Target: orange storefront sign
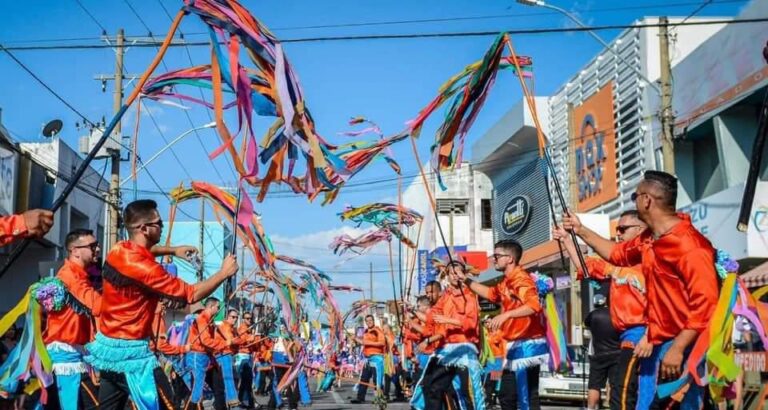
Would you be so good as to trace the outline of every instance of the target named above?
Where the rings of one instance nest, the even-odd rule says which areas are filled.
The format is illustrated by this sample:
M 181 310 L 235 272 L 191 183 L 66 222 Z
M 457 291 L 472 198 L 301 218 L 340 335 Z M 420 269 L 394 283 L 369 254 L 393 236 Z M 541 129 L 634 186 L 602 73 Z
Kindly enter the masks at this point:
M 571 146 L 575 161 L 578 193 L 577 211 L 583 213 L 617 197 L 616 162 L 613 99 L 613 88 L 612 83 L 608 83 L 589 98 L 581 105 L 573 109 L 573 130 L 571 130 Z

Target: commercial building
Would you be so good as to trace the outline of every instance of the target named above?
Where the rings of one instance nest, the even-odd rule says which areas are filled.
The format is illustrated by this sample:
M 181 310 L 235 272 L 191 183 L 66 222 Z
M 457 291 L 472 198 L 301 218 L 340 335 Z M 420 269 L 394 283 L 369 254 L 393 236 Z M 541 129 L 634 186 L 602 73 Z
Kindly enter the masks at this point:
M 534 97 L 541 126 L 547 137 L 551 164 L 540 155 L 535 125 L 526 101 L 516 104 L 484 135 L 472 146 L 472 162 L 477 170 L 488 175 L 493 184 L 493 239 L 509 238 L 518 240 L 526 250 L 521 263 L 529 269 L 547 272 L 555 278 L 558 304 L 567 307 L 568 327 L 576 342 L 583 311 L 589 310 L 594 289 L 586 285 L 572 286 L 574 278 L 569 261 L 562 259 L 557 243 L 551 240 L 552 216 L 562 214 L 561 199 L 589 225 L 606 235 L 610 235 L 610 220 L 615 220 L 622 211 L 633 207 L 630 197 L 645 170 L 662 168 L 659 110 L 661 100 L 657 82 L 661 66 L 659 28 L 627 29 L 551 95 Z M 670 54 L 673 66 L 684 59 L 706 40 L 724 27 L 720 25 L 676 26 Z M 653 25 L 661 22 L 658 17 L 646 17 L 636 23 Z M 492 283 L 498 276 L 489 271 L 482 279 Z M 670 17 L 670 23 L 682 20 Z M 552 176 L 559 182 L 558 191 Z
M 82 160 L 78 154 L 57 136 L 43 142 L 16 144 L 6 129 L 0 125 L 0 214 L 4 215 L 22 212 L 29 209 L 40 208 L 50 209 L 55 199 L 60 196 L 75 170 L 80 166 Z M 18 298 L 24 294 L 29 285 L 43 277 L 54 274 L 65 256 L 64 241 L 68 232 L 80 228 L 93 230 L 99 240 L 103 239 L 105 204 L 104 196 L 108 184 L 93 167 L 89 167 L 75 189 L 55 215 L 55 222 L 49 233 L 43 238 L 33 241 L 2 279 L 2 289 L 0 293 L 0 311 L 6 311 L 18 302 Z M 0 249 L 0 264 L 4 263 L 13 248 L 13 244 Z

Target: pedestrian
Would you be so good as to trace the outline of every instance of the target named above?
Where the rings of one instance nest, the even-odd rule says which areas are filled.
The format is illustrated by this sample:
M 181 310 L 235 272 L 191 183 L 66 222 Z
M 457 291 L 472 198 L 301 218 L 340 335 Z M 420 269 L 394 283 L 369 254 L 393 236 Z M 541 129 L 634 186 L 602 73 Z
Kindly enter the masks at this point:
M 138 200 L 127 205 L 123 213 L 123 219 L 130 239 L 116 243 L 107 256 L 103 272 L 102 310 L 98 322 L 98 331 L 94 341 L 86 346 L 88 354 L 84 359 L 100 372 L 99 404 L 102 410 L 124 409 L 129 396 L 139 410 L 166 407 L 166 402 L 159 399 L 153 370 L 158 366 L 157 358 L 150 349 L 149 339 L 152 335 L 152 323 L 157 304 L 162 297 L 180 305 L 197 302 L 210 294 L 225 280 L 237 272 L 238 266 L 233 256 L 227 256 L 219 271 L 204 281 L 191 285 L 168 274 L 154 257 L 164 254 L 186 257 L 187 248 L 155 248 L 161 238 L 163 223 L 158 211 L 156 202 L 149 200 Z
M 464 276 L 467 286 L 477 294 L 493 303 L 501 303 L 501 313 L 489 321 L 489 329 L 493 331 L 501 329 L 503 333 L 503 339 L 507 342 L 505 352 L 506 363 L 502 373 L 499 400 L 503 410 L 513 409 L 532 410 L 540 409 L 538 386 L 541 365 L 549 365 L 549 350 L 545 336 L 544 320 L 536 284 L 529 273 L 524 270 L 520 263 L 523 253 L 523 248 L 518 242 L 511 240 L 503 240 L 495 243 L 493 253 L 490 257 L 493 261 L 496 270 L 504 273 L 503 279 L 496 286 L 488 287 Z
M 716 306 L 719 292 L 717 274 L 715 268 L 716 255 L 711 243 L 693 226 L 689 215 L 676 212 L 677 189 L 678 183 L 674 176 L 660 171 L 647 171 L 632 196 L 640 219 L 648 225 L 647 229 L 631 240 L 618 244 L 597 234 L 582 225 L 578 217 L 567 214 L 563 216 L 563 227 L 579 236 L 602 257 L 616 266 L 632 266 L 641 264 L 647 280 L 648 318 L 648 340 L 654 347 L 651 356 L 640 363 L 640 385 L 645 380 L 674 381 L 680 376 L 685 359 L 689 354 L 695 340 L 707 326 Z M 671 398 L 659 398 L 654 389 L 638 392 L 638 409 L 665 408 L 673 404 Z M 703 401 L 703 388 L 691 383 L 683 399 L 683 405 L 698 409 Z
M 366 315 L 365 320 L 366 328 L 362 337 L 356 341 L 362 346 L 362 353 L 365 358 L 365 362 L 357 388 L 357 398 L 352 400 L 351 403 L 356 404 L 364 403 L 369 382 L 374 377 L 376 389 L 376 395 L 383 395 L 384 383 L 384 356 L 386 347 L 386 343 L 384 331 L 375 324 L 373 315 Z
M 585 325 L 589 330 L 591 335 L 589 365 L 588 394 L 588 409 L 595 410 L 600 409 L 601 397 L 601 390 L 606 387 L 606 382 L 610 382 L 610 391 L 616 390 L 618 365 L 620 353 L 620 335 L 612 323 L 610 311 L 607 305 L 605 296 L 598 294 L 593 299 L 594 309 L 585 317 Z
M 609 280 L 610 317 L 613 328 L 620 332 L 620 353 L 615 373 L 615 378 L 611 380 L 610 409 L 622 409 L 635 408 L 638 394 L 638 359 L 650 356 L 652 349 L 647 337 L 647 291 L 646 280 L 641 264 L 627 267 L 614 266 L 599 257 L 587 257 L 586 263 L 591 279 L 600 281 Z M 616 229 L 618 242 L 630 241 L 647 229 L 647 225 L 641 220 L 636 210 L 627 210 L 620 215 Z M 553 229 L 553 237 L 561 242 L 572 261 L 578 260 L 578 253 L 567 232 L 560 226 Z M 576 276 L 580 280 L 584 278 L 584 273 L 580 268 Z

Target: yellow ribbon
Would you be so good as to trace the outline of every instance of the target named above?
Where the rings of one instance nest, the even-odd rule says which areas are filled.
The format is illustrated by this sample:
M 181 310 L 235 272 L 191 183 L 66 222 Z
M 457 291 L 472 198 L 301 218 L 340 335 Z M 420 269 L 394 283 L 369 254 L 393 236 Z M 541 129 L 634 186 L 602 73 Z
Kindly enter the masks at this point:
M 15 307 L 4 316 L 0 321 L 0 334 L 5 334 L 8 330 L 18 319 L 22 315 L 26 312 L 29 306 L 30 298 L 30 291 L 28 290 L 24 296 Z

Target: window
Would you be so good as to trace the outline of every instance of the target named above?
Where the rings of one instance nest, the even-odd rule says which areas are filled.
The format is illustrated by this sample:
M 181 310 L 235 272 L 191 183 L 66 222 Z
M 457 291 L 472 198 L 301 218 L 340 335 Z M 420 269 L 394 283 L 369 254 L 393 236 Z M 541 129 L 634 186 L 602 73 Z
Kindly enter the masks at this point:
M 492 229 L 492 214 L 491 199 L 481 199 L 481 229 L 488 230 Z
M 469 199 L 437 199 L 437 204 L 438 214 L 443 215 L 452 215 L 456 216 L 463 215 L 468 215 Z

